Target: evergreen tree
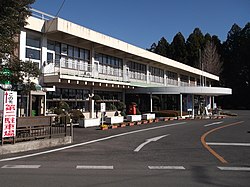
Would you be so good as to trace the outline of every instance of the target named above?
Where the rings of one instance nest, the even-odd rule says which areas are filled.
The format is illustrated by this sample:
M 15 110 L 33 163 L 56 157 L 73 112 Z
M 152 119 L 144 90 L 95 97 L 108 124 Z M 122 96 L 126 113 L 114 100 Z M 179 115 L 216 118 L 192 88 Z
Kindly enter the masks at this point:
M 227 104 L 231 104 L 227 107 L 240 108 L 250 108 L 250 102 L 249 95 L 250 91 L 249 87 L 250 61 L 250 56 L 249 52 L 250 44 L 250 23 L 247 23 L 245 27 L 242 29 L 236 24 L 234 24 L 228 34 L 227 40 L 223 44 L 223 61 L 224 59 L 223 81 L 224 85 L 233 89 L 233 94 L 229 97 L 225 98 L 224 103 Z
M 199 55 L 199 50 L 202 50 L 204 46 L 205 40 L 204 41 L 204 36 L 199 28 L 195 28 L 192 34 L 190 34 L 188 38 L 186 43 L 188 56 L 187 55 L 188 61 L 188 63 L 187 64 L 193 67 L 200 68 Z
M 156 45 L 156 47 L 155 52 L 160 55 L 167 57 L 168 57 L 169 51 L 169 44 L 167 40 L 163 37 L 159 40 L 157 47 Z
M 186 48 L 185 39 L 183 35 L 181 34 L 183 33 L 178 32 L 173 39 L 172 44 L 171 42 L 170 48 L 171 52 L 170 57 L 171 58 L 179 62 L 186 64 L 187 62 L 187 52 Z
M 27 24 L 26 19 L 31 13 L 29 9 L 34 0 L 1 0 L 0 3 L 0 77 L 1 83 L 10 82 L 12 85 L 14 90 L 18 90 L 18 85 L 23 85 L 24 80 L 26 80 L 26 84 L 23 88 L 30 90 L 31 89 L 35 89 L 34 84 L 30 80 L 31 77 L 38 77 L 40 72 L 37 66 L 31 62 L 24 62 L 19 60 L 16 48 L 17 48 L 17 39 L 18 35 L 23 27 Z

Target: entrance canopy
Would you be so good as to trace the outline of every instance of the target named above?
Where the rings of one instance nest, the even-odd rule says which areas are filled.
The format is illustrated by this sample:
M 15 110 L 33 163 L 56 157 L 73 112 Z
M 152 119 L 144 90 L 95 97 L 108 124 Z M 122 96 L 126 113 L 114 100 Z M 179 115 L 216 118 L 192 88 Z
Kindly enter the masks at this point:
M 135 88 L 134 90 L 130 90 L 130 93 L 137 93 L 160 94 L 190 94 L 199 95 L 214 96 L 227 95 L 231 95 L 232 93 L 232 89 L 228 88 L 216 87 L 149 87 L 145 88 Z

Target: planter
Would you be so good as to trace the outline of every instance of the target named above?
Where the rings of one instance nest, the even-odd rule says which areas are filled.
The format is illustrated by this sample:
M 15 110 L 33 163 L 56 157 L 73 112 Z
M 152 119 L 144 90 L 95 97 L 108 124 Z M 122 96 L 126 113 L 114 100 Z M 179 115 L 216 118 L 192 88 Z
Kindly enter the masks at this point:
M 110 117 L 106 117 L 105 120 L 106 123 L 111 124 L 118 123 L 122 123 L 124 121 L 124 117 L 122 116 L 114 116 Z
M 148 122 L 149 121 L 146 120 L 142 121 L 142 124 L 147 124 Z
M 85 127 L 83 128 L 89 127 L 93 127 L 101 125 L 100 124 L 100 118 L 92 118 L 90 119 L 80 119 L 79 122 L 79 127 Z
M 141 121 L 141 115 L 127 115 L 127 120 L 130 122 Z
M 154 114 L 149 113 L 147 114 L 142 114 L 142 119 L 144 120 L 148 120 L 155 119 L 155 114 L 153 113 Z

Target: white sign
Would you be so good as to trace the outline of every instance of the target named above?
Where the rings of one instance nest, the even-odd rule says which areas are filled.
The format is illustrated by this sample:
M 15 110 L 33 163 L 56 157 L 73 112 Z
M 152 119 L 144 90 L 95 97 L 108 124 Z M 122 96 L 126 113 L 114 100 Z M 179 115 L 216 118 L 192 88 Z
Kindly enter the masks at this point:
M 105 112 L 106 110 L 106 103 L 100 103 L 100 108 L 101 112 Z
M 3 123 L 2 136 L 3 138 L 8 137 L 14 137 L 16 133 L 16 121 L 17 103 L 17 92 L 9 91 L 5 91 L 3 97 L 4 104 L 3 107 Z

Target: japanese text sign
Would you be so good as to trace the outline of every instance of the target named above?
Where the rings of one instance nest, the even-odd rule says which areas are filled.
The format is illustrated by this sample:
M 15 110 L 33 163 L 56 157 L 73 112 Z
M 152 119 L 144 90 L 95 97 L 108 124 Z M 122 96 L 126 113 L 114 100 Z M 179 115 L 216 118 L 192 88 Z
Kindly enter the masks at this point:
M 10 91 L 6 91 L 4 92 L 3 101 L 4 104 L 3 109 L 3 121 L 2 136 L 3 138 L 8 137 L 14 137 L 16 132 L 16 121 L 17 103 L 17 92 Z

